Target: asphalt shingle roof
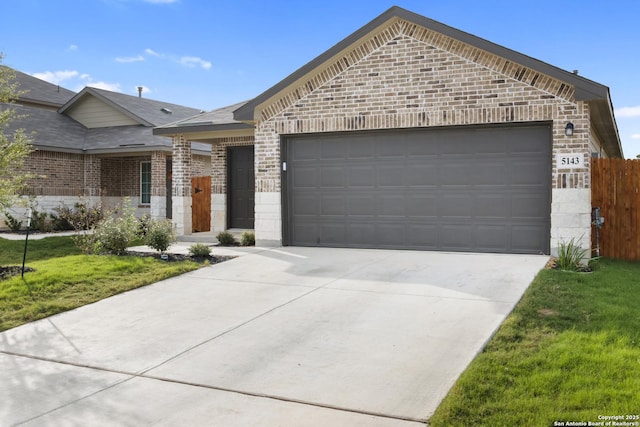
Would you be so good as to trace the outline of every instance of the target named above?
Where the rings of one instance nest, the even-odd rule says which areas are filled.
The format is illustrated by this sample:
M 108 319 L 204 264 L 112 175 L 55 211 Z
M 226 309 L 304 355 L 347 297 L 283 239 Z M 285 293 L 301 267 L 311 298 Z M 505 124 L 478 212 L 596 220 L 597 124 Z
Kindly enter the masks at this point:
M 250 129 L 254 127 L 234 119 L 234 111 L 249 102 L 245 101 L 217 109 L 194 116 L 158 127 L 154 130 L 154 134 L 159 135 L 165 135 L 197 129 L 197 131 L 217 130 L 240 129 L 246 128 Z
M 75 94 L 75 92 L 37 78 L 6 66 L 1 66 L 11 70 L 15 75 L 15 80 L 18 84 L 18 90 L 26 92 L 19 97 L 26 102 L 36 103 L 56 107 L 60 107 L 70 100 Z
M 110 91 L 91 87 L 86 87 L 60 109 L 61 114 L 72 107 L 76 102 L 85 96 L 94 96 L 145 126 L 151 127 L 158 126 L 184 119 L 199 114 L 202 110 L 165 102 Z

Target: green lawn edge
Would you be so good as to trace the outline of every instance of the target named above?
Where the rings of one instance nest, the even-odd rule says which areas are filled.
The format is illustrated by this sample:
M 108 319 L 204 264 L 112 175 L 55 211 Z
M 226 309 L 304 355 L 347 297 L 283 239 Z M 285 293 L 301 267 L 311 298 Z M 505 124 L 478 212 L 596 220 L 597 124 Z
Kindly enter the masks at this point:
M 602 417 L 614 415 L 629 416 L 632 423 L 640 411 L 640 263 L 601 259 L 591 274 L 544 270 L 539 273 L 518 304 L 483 350 L 464 372 L 429 420 L 430 427 L 469 426 L 504 426 L 525 425 L 530 426 L 577 425 L 602 422 Z

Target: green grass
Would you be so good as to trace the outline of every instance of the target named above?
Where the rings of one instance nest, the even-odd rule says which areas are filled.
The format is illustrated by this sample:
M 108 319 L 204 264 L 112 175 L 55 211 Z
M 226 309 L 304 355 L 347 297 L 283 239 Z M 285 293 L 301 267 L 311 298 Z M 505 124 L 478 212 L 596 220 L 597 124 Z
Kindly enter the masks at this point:
M 493 338 L 463 374 L 430 420 L 430 427 L 453 426 L 551 426 L 556 421 L 598 422 L 598 415 L 631 415 L 640 413 L 640 263 L 601 259 L 592 273 L 577 273 L 548 270 L 541 271 L 520 302 Z
M 161 261 L 150 257 L 82 255 L 72 242 L 70 237 L 52 237 L 30 242 L 26 265 L 36 270 L 25 274 L 23 280 L 19 275 L 0 282 L 0 331 L 94 302 L 107 297 L 196 269 L 202 265 L 190 261 L 170 262 Z M 24 243 L 0 239 L 0 264 L 5 265 L 21 264 Z

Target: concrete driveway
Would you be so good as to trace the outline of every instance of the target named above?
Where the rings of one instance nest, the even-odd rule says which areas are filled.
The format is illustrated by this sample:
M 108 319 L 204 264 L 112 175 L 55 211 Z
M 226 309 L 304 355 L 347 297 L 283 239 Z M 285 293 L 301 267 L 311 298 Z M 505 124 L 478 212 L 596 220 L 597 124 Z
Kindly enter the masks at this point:
M 463 370 L 504 319 L 549 257 L 538 256 L 286 247 L 260 251 L 117 296 L 0 334 L 0 425 L 55 426 L 175 426 L 415 426 L 425 423 Z

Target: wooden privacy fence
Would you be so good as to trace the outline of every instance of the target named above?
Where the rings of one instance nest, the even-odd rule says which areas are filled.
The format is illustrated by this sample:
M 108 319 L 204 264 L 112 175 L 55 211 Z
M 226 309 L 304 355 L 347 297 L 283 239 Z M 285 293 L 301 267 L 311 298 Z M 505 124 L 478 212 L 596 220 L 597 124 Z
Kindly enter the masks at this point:
M 599 230 L 600 255 L 606 257 L 630 260 L 640 260 L 640 160 L 610 159 L 593 158 L 591 170 L 592 196 L 592 207 L 599 207 L 605 220 L 604 225 Z M 592 238 L 594 248 L 596 243 L 594 230 Z

